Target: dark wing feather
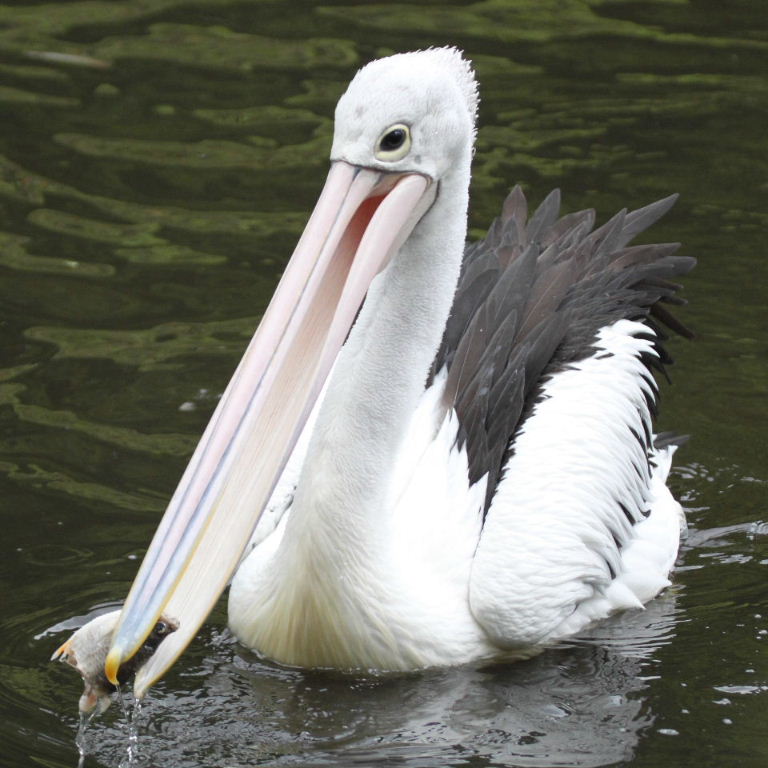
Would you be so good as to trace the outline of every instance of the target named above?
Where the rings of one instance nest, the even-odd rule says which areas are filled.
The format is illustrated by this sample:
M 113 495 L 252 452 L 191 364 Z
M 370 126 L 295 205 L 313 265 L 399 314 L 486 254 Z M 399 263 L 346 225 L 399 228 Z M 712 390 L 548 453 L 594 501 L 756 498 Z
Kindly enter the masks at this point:
M 678 244 L 628 245 L 631 240 L 666 213 L 676 200 L 676 194 L 632 212 L 621 211 L 596 230 L 594 210 L 584 210 L 558 218 L 561 193 L 552 191 L 529 219 L 527 201 L 520 187 L 515 187 L 506 199 L 500 217 L 493 222 L 485 239 L 467 247 L 451 314 L 429 377 L 447 367 L 445 405 L 455 409 L 459 420 L 458 441 L 467 448 L 471 483 L 488 474 L 487 510 L 509 451 L 514 450 L 514 437 L 540 393 L 541 385 L 547 378 L 575 362 L 595 353 L 596 335 L 601 328 L 623 318 L 645 321 L 656 334 L 653 339 L 659 358 L 648 355 L 643 360 L 650 372 L 654 369 L 666 374 L 665 365 L 670 362 L 658 324 L 689 338 L 691 331 L 670 313 L 668 306 L 685 302 L 675 295 L 681 287 L 670 279 L 690 271 L 696 260 L 674 255 Z M 643 445 L 650 443 L 650 424 L 643 423 L 643 435 L 636 435 Z M 655 401 L 648 408 L 655 415 Z

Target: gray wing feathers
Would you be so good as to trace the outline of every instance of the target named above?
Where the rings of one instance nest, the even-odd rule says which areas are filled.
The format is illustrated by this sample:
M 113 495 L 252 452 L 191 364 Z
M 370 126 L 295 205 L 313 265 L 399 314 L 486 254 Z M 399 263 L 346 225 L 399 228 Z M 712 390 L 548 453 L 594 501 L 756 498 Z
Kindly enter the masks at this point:
M 527 201 L 520 187 L 515 187 L 504 202 L 501 216 L 493 222 L 485 239 L 467 247 L 451 314 L 429 378 L 447 367 L 445 406 L 455 408 L 460 424 L 458 439 L 467 449 L 472 484 L 488 473 L 486 509 L 490 503 L 502 465 L 512 447 L 515 433 L 527 416 L 543 381 L 569 364 L 593 354 L 596 334 L 603 327 L 622 318 L 645 321 L 656 331 L 658 321 L 679 334 L 692 335 L 662 304 L 685 303 L 675 295 L 680 286 L 669 279 L 691 270 L 696 260 L 674 255 L 678 244 L 628 245 L 633 238 L 665 214 L 676 200 L 676 194 L 632 212 L 620 211 L 604 225 L 594 230 L 595 211 L 585 210 L 559 217 L 560 191 L 551 192 L 529 219 Z M 670 360 L 661 346 L 662 336 L 658 342 L 660 362 L 651 358 L 646 363 L 662 367 Z

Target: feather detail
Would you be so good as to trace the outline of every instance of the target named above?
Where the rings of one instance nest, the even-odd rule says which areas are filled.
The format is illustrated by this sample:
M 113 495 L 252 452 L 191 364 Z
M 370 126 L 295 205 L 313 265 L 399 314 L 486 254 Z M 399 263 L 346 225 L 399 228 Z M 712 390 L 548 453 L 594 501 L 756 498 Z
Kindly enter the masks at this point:
M 514 437 L 540 396 L 544 382 L 552 375 L 593 354 L 599 329 L 625 318 L 648 323 L 655 355 L 642 353 L 641 359 L 648 369 L 667 375 L 665 366 L 671 362 L 663 346 L 664 337 L 657 324 L 690 338 L 693 333 L 669 311 L 668 306 L 684 302 L 676 294 L 681 287 L 670 279 L 690 271 L 696 260 L 674 255 L 679 244 L 628 245 L 632 239 L 668 211 L 676 199 L 676 194 L 629 213 L 625 209 L 594 230 L 594 210 L 581 211 L 558 218 L 560 191 L 551 192 L 529 219 L 527 199 L 518 185 L 505 199 L 501 216 L 493 222 L 485 239 L 466 248 L 462 271 L 448 323 L 427 383 L 431 383 L 437 371 L 447 369 L 443 406 L 455 409 L 459 420 L 457 440 L 468 448 L 470 483 L 488 475 L 486 506 L 490 505 L 503 463 L 514 450 Z M 655 414 L 654 395 L 649 393 L 649 411 Z M 646 432 L 651 430 L 642 418 L 637 428 Z

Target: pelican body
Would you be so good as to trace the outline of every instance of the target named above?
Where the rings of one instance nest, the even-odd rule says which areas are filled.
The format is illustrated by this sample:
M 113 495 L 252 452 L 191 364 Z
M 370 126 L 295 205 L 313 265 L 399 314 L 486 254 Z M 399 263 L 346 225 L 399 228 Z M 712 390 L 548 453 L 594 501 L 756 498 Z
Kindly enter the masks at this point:
M 140 697 L 185 648 L 230 580 L 229 625 L 240 642 L 284 664 L 341 669 L 402 670 L 528 656 L 616 610 L 640 607 L 668 585 L 685 519 L 665 484 L 675 443 L 652 432 L 658 390 L 650 370 L 667 362 L 658 323 L 687 332 L 661 304 L 680 302 L 670 278 L 690 270 L 694 260 L 673 255 L 676 244 L 629 246 L 630 240 L 668 210 L 673 197 L 629 213 L 622 211 L 597 230 L 591 210 L 559 217 L 559 195 L 553 192 L 530 217 L 522 191 L 513 190 L 484 241 L 465 247 L 469 187 L 478 97 L 472 66 L 454 49 L 442 47 L 373 61 L 358 72 L 336 108 L 331 167 L 322 195 L 270 304 L 179 485 L 145 558 L 115 628 L 104 670 L 109 681 L 142 645 L 162 612 L 178 625 L 139 672 L 134 688 Z

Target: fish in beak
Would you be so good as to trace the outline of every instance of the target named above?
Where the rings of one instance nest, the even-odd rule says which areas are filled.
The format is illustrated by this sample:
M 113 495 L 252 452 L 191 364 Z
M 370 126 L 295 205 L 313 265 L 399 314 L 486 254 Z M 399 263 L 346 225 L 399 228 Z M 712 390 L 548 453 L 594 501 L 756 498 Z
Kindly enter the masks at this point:
M 51 661 L 59 660 L 68 664 L 81 674 L 84 684 L 84 690 L 79 700 L 79 709 L 82 715 L 101 714 L 110 706 L 112 695 L 117 689 L 116 684 L 110 682 L 105 678 L 104 663 L 114 628 L 121 612 L 117 610 L 97 616 L 81 627 L 52 654 Z M 132 679 L 136 671 L 156 649 L 162 639 L 177 629 L 175 623 L 162 616 L 155 625 L 137 653 L 126 663 L 121 666 L 118 675 L 118 682 L 123 685 Z
M 137 675 L 134 690 L 139 698 L 165 673 L 190 642 L 230 580 L 351 327 L 373 278 L 383 270 L 435 199 L 437 185 L 420 173 L 391 173 L 354 166 L 339 160 L 333 162 L 321 196 L 262 320 L 197 447 L 149 547 L 116 625 L 104 666 L 107 681 L 116 684 L 121 667 L 141 649 L 162 614 L 172 619 L 177 630 L 167 635 Z

